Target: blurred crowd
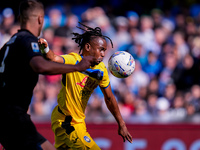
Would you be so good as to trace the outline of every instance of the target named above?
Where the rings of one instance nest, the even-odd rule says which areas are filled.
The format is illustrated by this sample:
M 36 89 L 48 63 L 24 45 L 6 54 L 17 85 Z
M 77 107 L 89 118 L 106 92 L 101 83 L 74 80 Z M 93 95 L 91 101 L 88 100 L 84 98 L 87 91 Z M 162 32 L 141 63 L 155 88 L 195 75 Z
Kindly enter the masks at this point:
M 75 26 L 79 26 L 78 21 L 82 22 L 91 27 L 100 27 L 103 34 L 111 38 L 115 48 L 111 47 L 110 41 L 108 41 L 108 47 L 104 61 L 106 65 L 110 56 L 116 51 L 126 51 L 132 54 L 136 62 L 136 66 L 132 75 L 127 78 L 121 79 L 115 77 L 109 73 L 110 80 L 112 89 L 118 102 L 120 110 L 125 121 L 131 123 L 168 122 L 177 122 L 181 121 L 192 122 L 200 122 L 200 5 L 193 5 L 186 11 L 181 12 L 177 11 L 174 15 L 171 11 L 165 12 L 156 8 L 152 9 L 148 14 L 139 14 L 133 10 L 127 10 L 126 14 L 122 15 L 107 15 L 107 12 L 101 7 L 93 7 L 82 9 L 78 8 L 72 12 L 71 9 L 60 6 L 50 7 L 46 7 L 45 16 L 45 24 L 41 36 L 47 40 L 50 48 L 57 54 L 67 54 L 71 52 L 75 52 L 79 53 L 79 48 L 76 43 L 72 40 L 72 32 L 83 32 Z M 53 109 L 57 104 L 57 96 L 61 87 L 61 75 L 46 76 L 40 75 L 38 83 L 34 90 L 31 104 L 28 112 L 37 120 L 42 121 L 49 121 L 50 116 Z M 113 122 L 114 119 L 105 104 L 103 95 L 98 87 L 91 96 L 86 109 L 86 122 Z M 19 29 L 19 25 L 13 12 L 12 8 L 4 8 L 0 14 L 0 47 Z

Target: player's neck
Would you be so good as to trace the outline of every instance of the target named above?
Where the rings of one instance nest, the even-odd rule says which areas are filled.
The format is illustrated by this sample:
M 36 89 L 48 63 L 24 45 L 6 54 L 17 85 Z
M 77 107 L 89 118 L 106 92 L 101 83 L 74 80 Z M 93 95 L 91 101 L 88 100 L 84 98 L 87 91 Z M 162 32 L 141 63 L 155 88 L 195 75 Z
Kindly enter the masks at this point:
M 33 25 L 31 25 L 28 23 L 25 25 L 21 25 L 21 29 L 25 29 L 32 33 L 35 37 L 38 37 L 38 31 L 37 27 L 33 27 Z

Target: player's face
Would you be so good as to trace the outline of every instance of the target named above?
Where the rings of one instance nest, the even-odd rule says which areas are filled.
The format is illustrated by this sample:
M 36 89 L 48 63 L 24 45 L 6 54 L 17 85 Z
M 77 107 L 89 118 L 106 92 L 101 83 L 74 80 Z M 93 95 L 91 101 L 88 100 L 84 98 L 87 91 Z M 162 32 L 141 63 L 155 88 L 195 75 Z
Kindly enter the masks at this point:
M 96 59 L 95 65 L 99 64 L 103 59 L 104 55 L 105 57 L 105 52 L 107 48 L 107 44 L 106 40 L 100 37 L 96 37 L 98 38 L 95 38 L 90 42 L 91 48 L 89 52 L 90 55 L 95 57 Z

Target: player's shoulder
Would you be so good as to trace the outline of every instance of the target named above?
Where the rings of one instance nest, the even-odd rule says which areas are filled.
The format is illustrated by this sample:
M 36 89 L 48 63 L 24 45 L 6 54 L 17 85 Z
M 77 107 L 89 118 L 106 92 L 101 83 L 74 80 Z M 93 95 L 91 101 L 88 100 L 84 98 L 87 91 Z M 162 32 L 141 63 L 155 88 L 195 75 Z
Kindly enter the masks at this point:
M 107 69 L 104 63 L 105 62 L 100 62 L 99 64 L 94 67 L 94 69 L 106 70 Z
M 105 63 L 104 62 L 100 62 L 98 65 L 101 67 L 106 68 Z
M 28 46 L 34 42 L 33 44 L 35 43 L 37 44 L 38 39 L 33 34 L 27 30 L 18 30 L 18 32 L 14 34 L 6 44 L 7 45 L 11 45 L 15 44 L 15 48 L 17 46 L 27 45 Z
M 35 36 L 29 31 L 24 29 L 25 30 L 18 30 L 18 34 L 17 32 L 18 39 L 20 39 L 25 42 L 27 43 L 30 42 L 37 42 L 38 40 L 39 39 Z
M 81 56 L 80 55 L 74 52 L 71 52 L 71 53 L 60 55 L 63 57 L 72 57 L 76 59 L 79 58 L 80 60 Z
M 78 54 L 74 52 L 70 52 L 72 53 L 67 54 L 73 56 L 76 58 L 80 58 L 82 57 Z
M 22 30 L 18 30 L 17 35 L 23 37 L 27 37 L 38 38 L 34 36 L 30 31 L 25 29 L 20 29 Z
M 72 53 L 65 54 L 60 56 L 64 58 L 66 64 L 75 64 L 81 60 L 81 56 L 78 54 L 74 52 L 70 52 Z

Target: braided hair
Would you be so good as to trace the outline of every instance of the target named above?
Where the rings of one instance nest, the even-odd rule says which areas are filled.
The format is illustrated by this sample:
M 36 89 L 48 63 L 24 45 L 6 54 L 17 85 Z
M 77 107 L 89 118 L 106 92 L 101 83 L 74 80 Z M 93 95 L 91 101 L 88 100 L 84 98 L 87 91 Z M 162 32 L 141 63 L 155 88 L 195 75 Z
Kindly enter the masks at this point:
M 80 49 L 79 53 L 80 53 L 86 43 L 88 43 L 92 38 L 93 37 L 102 37 L 104 39 L 106 38 L 110 40 L 112 47 L 113 49 L 113 44 L 111 39 L 108 36 L 102 35 L 101 30 L 101 28 L 97 27 L 96 28 L 92 28 L 83 24 L 79 22 L 79 24 L 80 24 L 85 27 L 87 28 L 85 29 L 77 26 L 77 28 L 82 29 L 80 30 L 86 31 L 82 34 L 76 33 L 71 33 L 76 37 L 72 38 L 73 41 L 74 39 L 76 43 L 80 45 L 77 46 L 81 48 Z

